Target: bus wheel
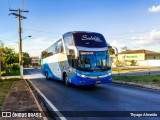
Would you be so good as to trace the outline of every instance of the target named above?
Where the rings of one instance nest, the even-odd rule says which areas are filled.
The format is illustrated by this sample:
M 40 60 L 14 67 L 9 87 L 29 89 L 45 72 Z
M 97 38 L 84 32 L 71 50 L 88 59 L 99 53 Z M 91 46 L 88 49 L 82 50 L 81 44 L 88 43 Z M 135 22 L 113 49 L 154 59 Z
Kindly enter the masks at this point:
M 70 83 L 68 81 L 68 77 L 66 73 L 64 76 L 64 81 L 66 86 L 70 86 Z
M 50 79 L 48 73 L 48 71 L 46 71 L 46 79 L 49 80 Z

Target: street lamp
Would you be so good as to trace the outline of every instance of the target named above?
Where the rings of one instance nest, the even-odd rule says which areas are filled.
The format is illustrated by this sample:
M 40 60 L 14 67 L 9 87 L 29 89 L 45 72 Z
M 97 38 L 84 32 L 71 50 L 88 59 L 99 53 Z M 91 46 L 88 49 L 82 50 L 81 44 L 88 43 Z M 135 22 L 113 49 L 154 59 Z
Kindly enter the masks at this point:
M 27 36 L 22 39 L 21 40 L 21 36 L 20 35 L 19 48 L 19 59 L 20 71 L 20 75 L 23 80 L 23 65 L 22 58 L 23 60 L 22 55 L 22 40 L 23 40 L 29 37 L 33 37 L 31 36 Z
M 27 36 L 22 39 L 23 41 L 24 39 L 32 37 L 33 36 Z

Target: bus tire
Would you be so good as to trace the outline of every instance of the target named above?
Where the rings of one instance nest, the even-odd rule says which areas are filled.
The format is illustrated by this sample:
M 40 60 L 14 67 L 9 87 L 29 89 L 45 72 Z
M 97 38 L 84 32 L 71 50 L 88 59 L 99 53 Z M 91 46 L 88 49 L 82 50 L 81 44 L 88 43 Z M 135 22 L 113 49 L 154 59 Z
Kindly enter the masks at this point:
M 69 87 L 70 85 L 69 81 L 68 83 L 68 78 L 67 74 L 64 74 L 64 79 L 65 85 Z
M 46 71 L 46 79 L 49 80 L 50 79 L 48 73 L 48 71 Z

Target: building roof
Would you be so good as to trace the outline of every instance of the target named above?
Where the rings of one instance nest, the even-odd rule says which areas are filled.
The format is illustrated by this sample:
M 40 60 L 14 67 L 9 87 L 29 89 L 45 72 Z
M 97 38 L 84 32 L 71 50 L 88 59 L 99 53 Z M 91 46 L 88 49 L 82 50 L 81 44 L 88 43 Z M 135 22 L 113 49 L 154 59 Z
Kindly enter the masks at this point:
M 140 53 L 151 54 L 159 54 L 160 56 L 160 53 L 158 52 L 151 51 L 143 49 L 139 49 L 141 50 L 129 50 L 123 51 L 117 54 L 136 54 Z
M 31 56 L 32 59 L 38 59 L 40 57 L 36 56 Z

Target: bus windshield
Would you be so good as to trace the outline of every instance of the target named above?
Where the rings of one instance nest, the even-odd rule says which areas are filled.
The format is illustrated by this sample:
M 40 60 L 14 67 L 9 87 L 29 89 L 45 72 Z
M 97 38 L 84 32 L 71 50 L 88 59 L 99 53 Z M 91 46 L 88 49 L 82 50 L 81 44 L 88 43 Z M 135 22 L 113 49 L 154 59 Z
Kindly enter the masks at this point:
M 79 64 L 78 69 L 86 71 L 101 71 L 110 69 L 109 60 L 108 60 L 109 58 L 108 51 L 96 51 L 92 52 L 88 51 L 90 52 L 84 51 L 80 51 Z

